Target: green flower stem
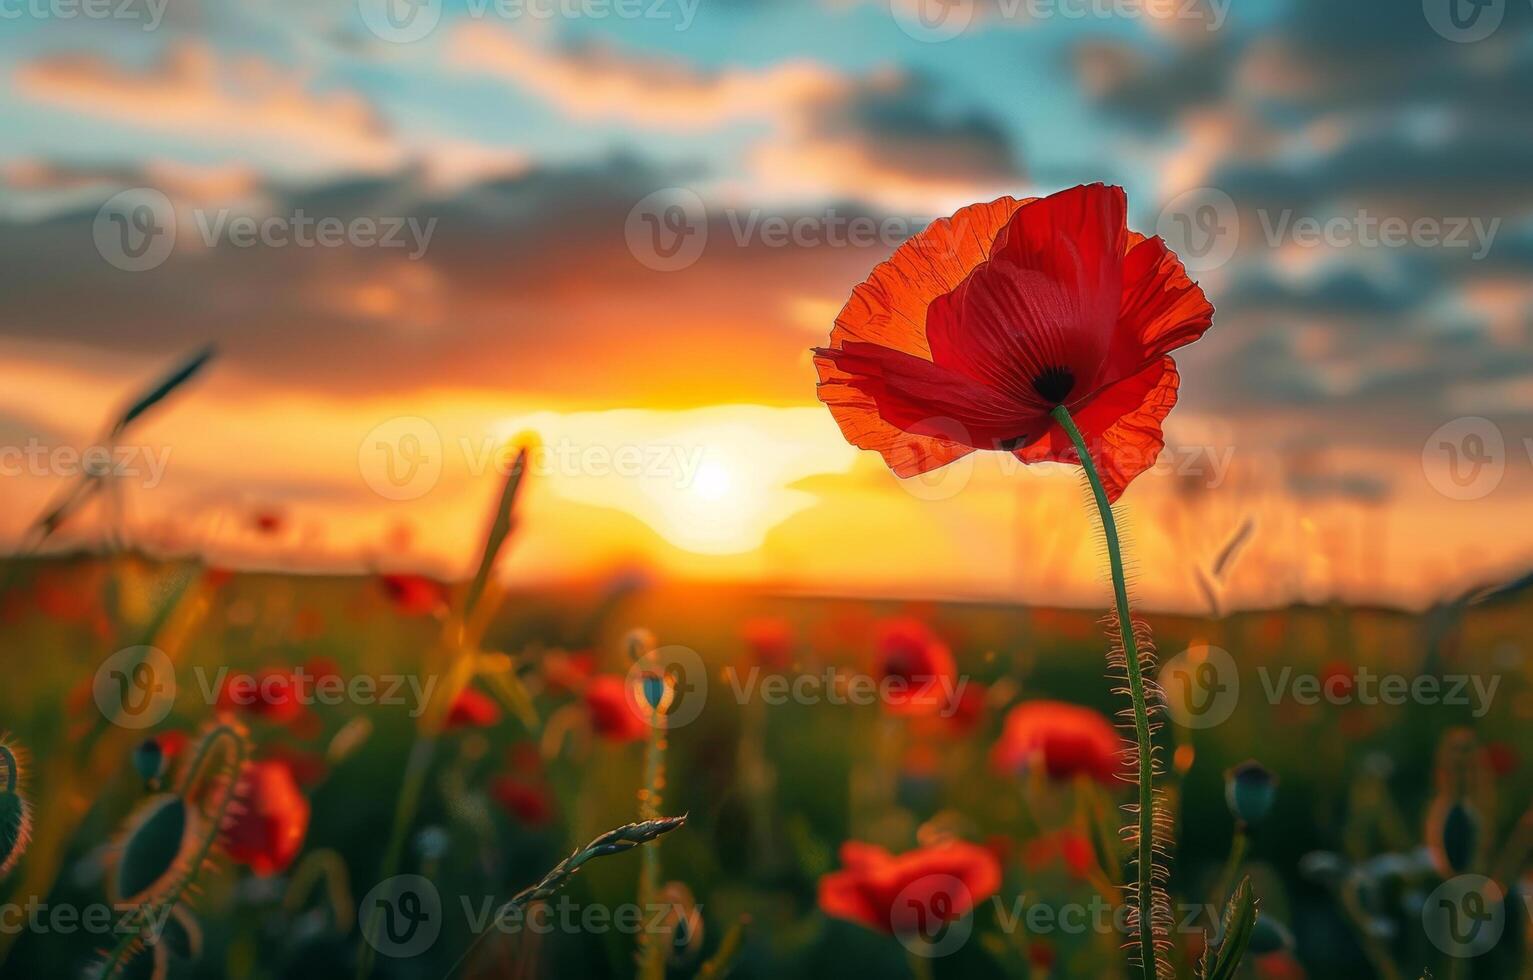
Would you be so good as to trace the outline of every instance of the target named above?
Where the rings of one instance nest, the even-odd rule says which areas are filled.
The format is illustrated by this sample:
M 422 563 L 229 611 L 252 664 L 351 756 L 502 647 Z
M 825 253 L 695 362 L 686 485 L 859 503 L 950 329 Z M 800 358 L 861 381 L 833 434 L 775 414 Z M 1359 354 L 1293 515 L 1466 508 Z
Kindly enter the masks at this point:
M 1237 824 L 1231 848 L 1226 863 L 1219 879 L 1218 890 L 1215 896 L 1215 904 L 1221 904 L 1227 900 L 1233 888 L 1236 876 L 1249 848 L 1249 833 L 1245 824 L 1242 822 Z
M 1050 413 L 1072 441 L 1096 502 L 1107 546 L 1115 597 L 1116 614 L 1125 655 L 1126 672 L 1133 713 L 1138 759 L 1138 827 L 1137 882 L 1138 944 L 1144 975 L 1152 978 L 1159 975 L 1153 916 L 1154 822 L 1153 797 L 1153 763 L 1148 704 L 1131 617 L 1119 537 L 1111 506 L 1084 439 L 1065 406 L 1060 404 Z

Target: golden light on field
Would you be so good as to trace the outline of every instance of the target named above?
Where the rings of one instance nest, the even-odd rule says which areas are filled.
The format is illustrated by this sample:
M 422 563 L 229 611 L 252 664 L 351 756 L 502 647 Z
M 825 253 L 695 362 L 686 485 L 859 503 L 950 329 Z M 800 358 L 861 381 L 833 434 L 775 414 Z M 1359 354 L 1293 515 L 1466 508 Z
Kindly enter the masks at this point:
M 819 409 L 725 405 L 682 411 L 636 410 L 538 414 L 508 420 L 499 428 L 508 434 L 530 430 L 542 441 L 533 452 L 532 471 L 554 495 L 567 500 L 630 514 L 680 550 L 703 555 L 739 555 L 759 548 L 773 529 L 816 502 L 815 495 L 790 486 L 810 476 L 849 471 L 856 456 Z

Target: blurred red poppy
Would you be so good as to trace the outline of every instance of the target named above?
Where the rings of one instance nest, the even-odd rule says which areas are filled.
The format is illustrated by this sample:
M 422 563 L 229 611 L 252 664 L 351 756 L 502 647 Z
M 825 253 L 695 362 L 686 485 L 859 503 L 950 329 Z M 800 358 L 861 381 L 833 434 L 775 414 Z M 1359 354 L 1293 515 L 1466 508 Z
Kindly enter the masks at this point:
M 446 721 L 446 729 L 481 728 L 493 726 L 500 721 L 501 713 L 499 706 L 492 698 L 472 688 L 464 688 L 455 699 L 449 711 Z
M 267 535 L 275 535 L 283 529 L 285 522 L 281 514 L 273 511 L 263 511 L 255 513 L 252 517 L 252 525 L 259 533 Z
M 301 702 L 290 672 L 279 668 L 264 668 L 256 674 L 240 673 L 231 675 L 225 682 L 219 694 L 218 707 L 224 710 L 233 710 L 277 724 L 286 724 L 296 721 L 304 712 L 304 706 Z
M 789 623 L 779 616 L 751 617 L 742 625 L 742 635 L 754 666 L 780 671 L 787 669 L 792 663 L 794 639 L 793 630 Z
M 545 826 L 552 821 L 554 813 L 553 801 L 546 787 L 523 780 L 514 776 L 502 775 L 493 780 L 490 787 L 490 795 L 505 811 L 523 824 L 533 828 Z
M 260 753 L 263 760 L 280 763 L 287 767 L 290 773 L 298 784 L 303 787 L 311 787 L 323 779 L 327 772 L 327 766 L 324 758 L 320 755 L 282 744 L 272 744 L 264 747 Z
M 414 616 L 434 614 L 448 605 L 448 588 L 442 583 L 422 575 L 407 573 L 384 573 L 378 579 L 386 596 L 395 609 L 402 614 Z
M 855 289 L 836 321 L 828 347 L 814 350 L 821 394 L 849 443 L 879 452 L 898 476 L 910 477 L 944 465 L 976 449 L 1012 452 L 1024 462 L 1079 462 L 1072 442 L 1049 413 L 1059 404 L 1067 407 L 1084 437 L 1111 500 L 1155 460 L 1163 446 L 1161 423 L 1175 403 L 1179 377 L 1169 352 L 1197 340 L 1210 326 L 1214 309 L 1163 241 L 1126 230 L 1126 196 L 1121 188 L 1093 184 L 1022 202 L 1009 197 L 966 207 L 908 240 Z
M 879 846 L 848 840 L 840 850 L 842 869 L 821 877 L 818 890 L 819 908 L 828 916 L 853 921 L 884 933 L 906 934 L 934 927 L 933 916 L 942 921 L 958 919 L 995 893 L 1001 884 L 1001 866 L 990 849 L 962 841 L 950 841 L 894 855 Z
M 1041 764 L 1051 780 L 1067 780 L 1077 776 L 1086 776 L 1103 783 L 1113 783 L 1125 770 L 1127 744 L 1107 718 L 1091 709 L 1063 702 L 1040 700 L 1021 703 L 1008 713 L 1001 736 L 992 747 L 990 759 L 993 770 L 1005 774 L 1019 774 L 1030 766 Z
M 896 714 L 931 714 L 945 708 L 956 683 L 956 666 L 948 646 L 923 622 L 909 616 L 883 621 L 877 629 L 877 652 L 875 671 L 887 694 L 884 700 L 885 709 Z
M 223 836 L 224 847 L 232 860 L 246 865 L 259 875 L 271 875 L 284 870 L 301 849 L 309 824 L 310 804 L 299 790 L 287 763 L 274 760 L 253 762 L 248 768 L 235 799 L 231 818 Z
M 544 679 L 550 691 L 557 693 L 573 694 L 581 692 L 595 671 L 595 655 L 588 651 L 569 653 L 555 651 L 545 654 L 542 662 Z
M 1056 862 L 1061 863 L 1076 878 L 1085 878 L 1095 863 L 1094 849 L 1089 839 L 1083 834 L 1074 830 L 1065 829 L 1041 835 L 1024 844 L 1022 861 L 1028 871 L 1036 872 Z
M 636 705 L 627 695 L 625 679 L 611 675 L 601 675 L 591 679 L 585 690 L 585 700 L 592 729 L 599 736 L 610 741 L 625 742 L 647 737 L 651 727 L 638 712 Z

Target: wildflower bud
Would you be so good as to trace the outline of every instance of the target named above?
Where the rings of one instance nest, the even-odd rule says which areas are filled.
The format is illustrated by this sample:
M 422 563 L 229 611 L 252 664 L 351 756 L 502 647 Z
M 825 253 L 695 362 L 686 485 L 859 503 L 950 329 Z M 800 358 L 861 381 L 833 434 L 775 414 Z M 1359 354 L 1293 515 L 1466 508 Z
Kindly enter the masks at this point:
M 133 766 L 145 783 L 153 783 L 163 775 L 166 767 L 167 757 L 158 738 L 150 737 L 139 743 L 132 753 Z
M 450 838 L 447 831 L 439 825 L 430 825 L 418 832 L 414 842 L 416 851 L 422 860 L 429 861 L 441 860 L 447 853 L 450 846 Z
M 32 820 L 30 803 L 24 794 L 25 775 L 25 755 L 7 738 L 0 738 L 0 879 L 4 878 L 15 866 L 26 849 L 31 837 Z
M 1230 811 L 1238 821 L 1247 826 L 1257 825 L 1269 814 L 1275 798 L 1277 783 L 1276 777 L 1260 763 L 1250 760 L 1226 772 L 1226 798 Z
M 1471 804 L 1463 800 L 1440 800 L 1432 809 L 1428 820 L 1427 841 L 1437 871 L 1445 877 L 1466 873 L 1471 867 L 1478 850 L 1481 823 L 1478 813 Z
M 131 817 L 121 842 L 114 872 L 110 880 L 114 901 L 134 903 L 152 898 L 161 883 L 171 879 L 178 870 L 183 870 L 183 852 L 189 848 L 189 807 L 182 797 L 173 793 L 161 793 L 147 799 Z

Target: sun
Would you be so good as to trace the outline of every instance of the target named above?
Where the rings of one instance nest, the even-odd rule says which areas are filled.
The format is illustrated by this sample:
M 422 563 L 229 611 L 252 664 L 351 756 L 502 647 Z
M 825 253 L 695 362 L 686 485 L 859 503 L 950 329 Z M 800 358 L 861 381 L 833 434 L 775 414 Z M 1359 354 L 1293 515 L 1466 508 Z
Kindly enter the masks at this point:
M 713 502 L 722 500 L 729 494 L 735 482 L 730 472 L 725 465 L 716 460 L 707 460 L 699 466 L 690 489 L 692 493 L 706 501 Z

